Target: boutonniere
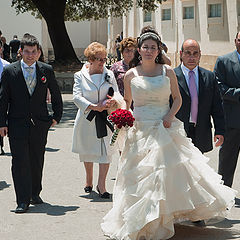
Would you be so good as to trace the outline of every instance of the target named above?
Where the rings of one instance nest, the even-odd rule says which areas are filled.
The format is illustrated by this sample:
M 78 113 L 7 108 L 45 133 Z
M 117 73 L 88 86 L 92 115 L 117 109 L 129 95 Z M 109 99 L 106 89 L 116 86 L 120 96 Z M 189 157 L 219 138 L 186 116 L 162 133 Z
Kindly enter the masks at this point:
M 110 75 L 107 73 L 105 75 L 105 81 L 109 83 L 110 84 L 112 84 L 112 80 Z
M 47 80 L 45 76 L 42 76 L 41 79 L 42 83 L 44 83 L 45 84 Z

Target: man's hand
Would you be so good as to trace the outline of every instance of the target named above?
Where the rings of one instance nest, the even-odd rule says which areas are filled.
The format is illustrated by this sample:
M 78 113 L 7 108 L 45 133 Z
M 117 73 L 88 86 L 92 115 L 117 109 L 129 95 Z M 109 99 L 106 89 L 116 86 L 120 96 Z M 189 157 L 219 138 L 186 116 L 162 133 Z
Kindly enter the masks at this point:
M 224 141 L 224 137 L 221 135 L 215 135 L 214 138 L 215 146 L 218 147 L 222 145 Z
M 54 119 L 52 119 L 52 123 L 51 127 L 54 127 L 57 123 L 58 122 Z
M 1 127 L 0 130 L 0 135 L 3 137 L 7 135 L 8 133 L 8 128 L 6 127 Z

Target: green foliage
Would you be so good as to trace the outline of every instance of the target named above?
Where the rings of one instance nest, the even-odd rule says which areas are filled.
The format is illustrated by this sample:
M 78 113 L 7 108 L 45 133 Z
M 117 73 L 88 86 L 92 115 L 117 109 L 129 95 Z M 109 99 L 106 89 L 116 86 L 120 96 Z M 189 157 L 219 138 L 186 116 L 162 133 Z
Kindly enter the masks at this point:
M 133 0 L 62 0 L 64 1 L 56 0 L 12 0 L 12 6 L 16 8 L 17 13 L 31 12 L 32 15 L 38 18 L 42 16 L 33 2 L 41 1 L 46 3 L 46 9 L 51 4 L 50 2 L 57 4 L 66 4 L 65 9 L 65 21 L 73 21 L 88 20 L 92 19 L 97 20 L 103 18 L 108 18 L 108 11 L 113 16 L 118 17 L 123 15 L 133 7 Z M 158 4 L 168 0 L 137 0 L 137 7 L 142 7 L 146 11 L 153 11 L 157 8 Z M 54 9 L 48 8 L 49 11 L 52 11 Z

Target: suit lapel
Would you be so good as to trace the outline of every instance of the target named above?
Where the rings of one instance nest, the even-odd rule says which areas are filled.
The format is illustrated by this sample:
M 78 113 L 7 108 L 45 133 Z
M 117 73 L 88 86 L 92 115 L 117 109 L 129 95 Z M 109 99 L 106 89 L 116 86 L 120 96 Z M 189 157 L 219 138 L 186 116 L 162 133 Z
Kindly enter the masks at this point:
M 232 55 L 231 62 L 233 63 L 232 66 L 234 73 L 234 74 L 236 77 L 236 79 L 239 79 L 240 77 L 240 64 L 238 56 L 236 51 L 234 51 Z
M 177 80 L 178 78 L 178 82 L 180 86 L 189 97 L 190 97 L 190 95 L 189 88 L 188 88 L 186 80 L 181 68 L 181 67 L 180 65 L 177 69 L 176 67 L 176 73 L 178 77 Z
M 198 68 L 199 79 L 198 84 L 198 102 L 201 103 L 201 98 L 203 94 L 204 90 L 205 83 L 206 81 L 206 77 L 204 72 L 200 70 L 202 69 L 199 67 Z
M 36 62 L 36 85 L 32 95 L 33 97 L 35 93 L 39 87 L 39 86 L 41 83 L 41 78 L 44 74 L 44 69 L 42 65 L 38 62 Z
M 21 61 L 19 61 L 18 64 L 17 63 L 14 67 L 14 69 L 16 76 L 17 81 L 19 81 L 29 96 L 30 96 L 27 86 L 23 73 L 21 66 Z

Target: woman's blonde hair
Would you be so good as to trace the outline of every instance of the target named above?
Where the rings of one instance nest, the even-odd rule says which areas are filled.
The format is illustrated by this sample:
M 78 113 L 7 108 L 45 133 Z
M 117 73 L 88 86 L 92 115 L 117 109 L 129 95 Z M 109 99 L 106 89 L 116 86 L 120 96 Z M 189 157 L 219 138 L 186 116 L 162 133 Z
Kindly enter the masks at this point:
M 96 53 L 97 54 L 102 53 L 106 55 L 107 55 L 107 51 L 105 46 L 102 44 L 97 42 L 93 42 L 85 49 L 84 54 L 87 58 L 89 60 L 95 60 Z

